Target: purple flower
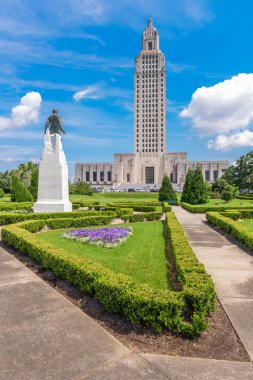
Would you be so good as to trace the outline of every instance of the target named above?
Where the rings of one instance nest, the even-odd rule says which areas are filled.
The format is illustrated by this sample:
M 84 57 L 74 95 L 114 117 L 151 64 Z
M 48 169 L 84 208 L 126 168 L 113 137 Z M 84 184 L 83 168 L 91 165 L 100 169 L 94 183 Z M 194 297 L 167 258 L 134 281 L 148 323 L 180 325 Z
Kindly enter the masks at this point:
M 110 248 L 118 245 L 128 237 L 132 232 L 132 228 L 130 227 L 122 228 L 124 227 L 102 227 L 104 228 L 92 229 L 82 229 L 74 230 L 66 232 L 63 236 L 68 239 L 72 239 L 86 243 L 96 244 L 100 246 L 104 246 Z

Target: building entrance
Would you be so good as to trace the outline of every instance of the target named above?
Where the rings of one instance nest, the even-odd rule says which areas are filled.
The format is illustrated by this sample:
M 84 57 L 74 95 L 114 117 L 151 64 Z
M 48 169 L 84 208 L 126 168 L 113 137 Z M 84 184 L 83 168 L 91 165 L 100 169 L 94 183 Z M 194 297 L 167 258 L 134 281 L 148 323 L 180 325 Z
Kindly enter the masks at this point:
M 154 167 L 146 167 L 145 170 L 145 175 L 146 179 L 145 183 L 148 184 L 154 184 Z

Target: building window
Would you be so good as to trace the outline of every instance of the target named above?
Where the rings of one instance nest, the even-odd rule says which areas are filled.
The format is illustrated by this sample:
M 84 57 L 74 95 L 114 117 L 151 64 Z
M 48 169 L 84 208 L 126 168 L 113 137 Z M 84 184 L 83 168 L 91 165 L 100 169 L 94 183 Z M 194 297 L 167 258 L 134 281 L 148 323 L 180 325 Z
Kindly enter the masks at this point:
M 127 173 L 127 182 L 130 182 L 130 173 Z
M 95 171 L 93 171 L 93 182 L 97 182 L 97 172 Z
M 218 170 L 214 170 L 213 173 L 213 179 L 214 181 L 218 179 Z
M 152 42 L 148 42 L 148 50 L 152 50 Z
M 205 170 L 205 179 L 206 181 L 210 181 L 210 171 L 209 170 Z
M 107 178 L 108 182 L 111 182 L 111 177 L 112 179 L 111 172 L 112 171 L 108 171 L 107 174 Z
M 104 180 L 104 172 L 102 171 L 100 171 L 100 181 L 103 182 Z
M 90 180 L 90 173 L 88 172 L 86 172 L 86 182 L 89 182 Z

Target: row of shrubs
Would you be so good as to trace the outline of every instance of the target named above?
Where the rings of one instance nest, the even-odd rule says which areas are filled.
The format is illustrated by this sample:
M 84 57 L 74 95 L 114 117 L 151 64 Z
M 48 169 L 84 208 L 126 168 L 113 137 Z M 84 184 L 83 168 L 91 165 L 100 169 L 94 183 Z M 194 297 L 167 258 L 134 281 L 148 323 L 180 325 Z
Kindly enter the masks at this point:
M 30 210 L 33 205 L 33 203 L 31 202 L 7 202 L 5 203 L 0 203 L 0 211 L 4 211 L 21 210 Z
M 81 290 L 94 296 L 109 312 L 122 314 L 134 324 L 142 323 L 159 331 L 164 327 L 190 337 L 195 337 L 207 327 L 204 320 L 206 313 L 214 308 L 214 292 L 212 284 L 201 265 L 197 262 L 196 257 L 189 252 L 189 259 L 187 259 L 188 241 L 182 239 L 182 233 L 175 226 L 175 216 L 167 214 L 174 255 L 179 278 L 182 284 L 183 290 L 179 292 L 169 290 L 165 291 L 156 290 L 145 284 L 141 284 L 129 276 L 118 274 L 87 258 L 81 258 L 61 248 L 57 248 L 53 244 L 41 241 L 30 232 L 37 232 L 47 224 L 50 228 L 79 227 L 80 218 L 74 219 L 65 218 L 22 222 L 4 227 L 2 231 L 2 238 L 4 242 L 28 255 L 40 263 L 44 268 L 52 270 L 56 276 L 80 287 Z M 81 220 L 82 226 L 98 224 L 108 222 L 111 218 L 89 217 Z M 175 240 L 178 245 L 178 250 L 184 251 L 186 256 L 178 254 L 175 250 Z M 193 314 L 189 319 L 189 312 Z
M 101 206 L 94 206 L 93 208 L 98 211 L 100 210 L 107 211 L 111 211 L 115 212 L 115 214 L 119 217 L 123 217 L 121 216 L 131 214 L 133 213 L 133 209 L 131 208 L 121 208 L 109 206 L 103 206 L 99 205 Z
M 205 329 L 207 325 L 206 324 L 205 318 L 207 314 L 215 309 L 215 297 L 216 297 L 214 285 L 210 275 L 207 273 L 203 264 L 199 263 L 192 249 L 181 225 L 178 221 L 174 213 L 167 213 L 167 225 L 170 244 L 175 266 L 177 279 L 181 285 L 183 290 L 182 291 L 183 297 L 188 309 L 192 311 L 192 318 L 195 323 L 195 330 L 197 327 L 200 331 Z
M 217 212 L 208 212 L 206 215 L 206 219 L 212 224 L 221 228 L 226 232 L 245 244 L 249 248 L 253 249 L 253 232 L 251 231 L 245 226 L 241 223 L 235 220 L 233 220 L 234 218 L 229 217 Z
M 42 213 L 31 213 L 27 214 L 5 213 L 0 214 L 0 225 L 5 225 L 19 222 L 27 220 L 44 220 L 48 219 L 71 218 L 76 219 L 74 218 L 79 218 L 93 216 L 105 216 L 116 217 L 116 213 L 112 211 L 80 211 L 76 212 L 64 212 Z
M 216 205 L 208 206 L 196 205 L 192 205 L 188 203 L 180 202 L 182 203 L 180 203 L 183 208 L 193 213 L 204 213 L 212 211 L 221 211 L 219 212 L 225 211 L 231 209 L 236 210 L 240 210 L 245 209 L 245 206 L 231 206 L 227 205 L 221 206 L 214 206 Z M 253 204 L 252 207 L 248 207 L 247 206 L 248 210 L 253 210 Z
M 230 210 L 223 212 L 219 213 L 222 215 L 234 220 L 243 219 L 249 219 L 253 218 L 253 210 L 247 209 L 241 209 L 240 211 L 236 210 Z
M 136 206 L 134 205 L 147 206 L 162 206 L 163 204 L 162 202 L 156 201 L 152 201 L 140 200 L 136 201 L 132 200 L 123 200 L 125 201 L 120 200 L 116 200 L 112 202 L 110 202 L 117 206 L 120 204 L 130 205 L 128 206 L 131 207 L 131 205 Z
M 125 204 L 127 203 L 117 203 L 117 205 L 114 203 L 108 203 L 107 206 L 112 207 L 127 208 L 131 208 L 135 211 L 144 212 L 152 212 L 156 211 L 156 207 L 154 206 L 149 206 L 131 203 Z
M 126 222 L 130 222 L 130 223 L 134 222 L 151 221 L 156 220 L 160 220 L 163 214 L 162 212 L 147 212 L 149 213 L 135 214 L 133 215 L 129 214 L 120 216 L 122 217 L 120 218 Z
M 241 194 L 236 196 L 237 199 L 248 200 L 252 200 L 253 202 L 253 193 L 248 193 L 250 194 Z

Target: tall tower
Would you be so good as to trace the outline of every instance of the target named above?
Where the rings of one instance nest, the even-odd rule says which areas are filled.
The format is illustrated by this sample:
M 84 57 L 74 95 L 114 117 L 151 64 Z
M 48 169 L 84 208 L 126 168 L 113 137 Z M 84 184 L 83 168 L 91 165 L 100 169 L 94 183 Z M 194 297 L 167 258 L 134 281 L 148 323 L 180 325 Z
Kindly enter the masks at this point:
M 166 82 L 165 57 L 159 48 L 159 36 L 156 29 L 153 25 L 152 19 L 148 19 L 148 26 L 143 33 L 142 38 L 142 49 L 135 61 L 134 88 L 134 152 L 137 156 L 161 156 L 166 150 Z

